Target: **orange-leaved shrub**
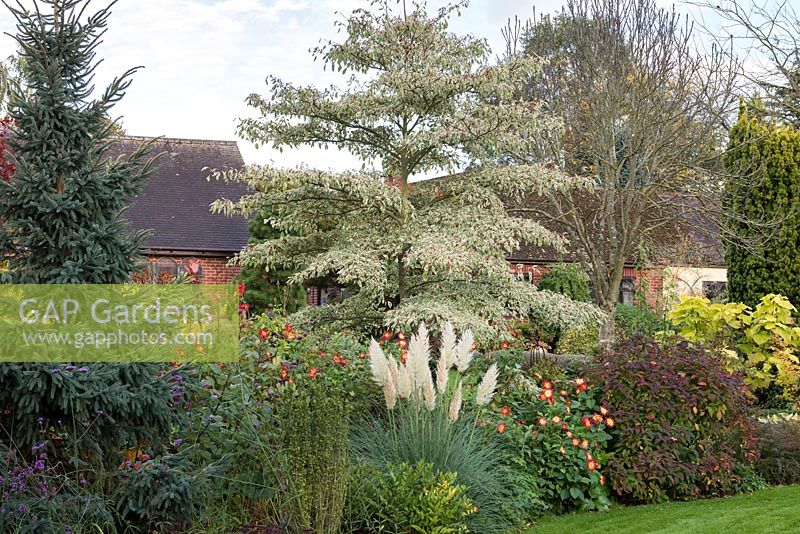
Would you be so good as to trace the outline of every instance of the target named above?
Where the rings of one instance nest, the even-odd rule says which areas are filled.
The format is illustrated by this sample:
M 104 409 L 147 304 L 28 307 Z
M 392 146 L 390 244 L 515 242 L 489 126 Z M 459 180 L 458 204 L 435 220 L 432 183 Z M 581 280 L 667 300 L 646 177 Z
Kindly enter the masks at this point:
M 641 503 L 736 493 L 753 478 L 752 464 L 757 457 L 749 414 L 750 398 L 741 373 L 730 373 L 716 355 L 685 343 L 661 343 L 636 337 L 597 357 L 589 372 L 592 380 L 603 388 L 602 395 L 619 422 L 613 430 L 604 471 L 611 487 L 621 501 Z

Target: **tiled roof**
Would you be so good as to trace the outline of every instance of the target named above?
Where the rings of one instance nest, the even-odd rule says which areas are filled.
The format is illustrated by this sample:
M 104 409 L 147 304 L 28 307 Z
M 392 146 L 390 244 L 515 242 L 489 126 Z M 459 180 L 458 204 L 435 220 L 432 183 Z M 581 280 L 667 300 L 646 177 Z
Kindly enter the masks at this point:
M 242 249 L 248 240 L 247 221 L 240 217 L 229 218 L 209 211 L 210 203 L 219 198 L 238 200 L 247 191 L 243 184 L 209 180 L 210 169 L 227 170 L 240 168 L 245 164 L 235 141 L 191 140 L 187 139 L 161 138 L 153 146 L 153 155 L 160 154 L 155 170 L 141 194 L 134 199 L 133 204 L 124 214 L 132 230 L 152 230 L 144 245 L 152 251 L 193 252 L 230 255 Z M 114 157 L 133 153 L 148 138 L 125 136 L 114 141 L 108 155 Z
M 647 258 L 630 257 L 627 261 L 628 265 L 637 265 L 643 261 L 651 265 L 675 265 L 701 267 L 715 267 L 724 266 L 724 248 L 718 226 L 712 219 L 713 213 L 701 214 L 702 210 L 695 206 L 691 209 L 686 207 L 696 204 L 690 200 L 665 197 L 659 209 L 674 210 L 676 214 L 674 219 L 666 224 L 655 226 L 646 237 Z M 543 263 L 580 261 L 581 251 L 568 244 L 563 255 L 551 247 L 541 247 L 534 244 L 523 244 L 508 259 L 513 263 Z M 550 222 L 542 221 L 543 225 L 562 235 L 567 235 L 566 230 Z M 532 196 L 522 202 L 523 205 L 535 203 L 545 206 L 548 201 Z M 580 207 L 585 211 L 592 201 L 591 197 L 580 200 L 588 204 Z M 513 208 L 517 203 L 509 203 Z

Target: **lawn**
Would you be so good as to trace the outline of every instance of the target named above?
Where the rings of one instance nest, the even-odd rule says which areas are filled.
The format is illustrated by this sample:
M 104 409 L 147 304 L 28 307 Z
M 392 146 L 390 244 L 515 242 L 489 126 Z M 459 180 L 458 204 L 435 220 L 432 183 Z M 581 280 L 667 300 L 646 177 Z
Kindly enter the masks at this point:
M 721 533 L 725 532 L 776 533 L 800 532 L 800 485 L 767 489 L 750 494 L 730 498 L 634 507 L 617 507 L 606 513 L 584 513 L 543 518 L 528 534 L 546 533 L 612 533 L 616 534 L 635 533 Z

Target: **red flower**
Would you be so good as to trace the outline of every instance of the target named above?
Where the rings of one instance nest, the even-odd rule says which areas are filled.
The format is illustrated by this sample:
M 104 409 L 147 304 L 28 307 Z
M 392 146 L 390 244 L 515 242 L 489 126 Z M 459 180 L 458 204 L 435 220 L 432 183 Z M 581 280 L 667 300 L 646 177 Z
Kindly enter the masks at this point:
M 506 416 L 510 415 L 511 411 L 508 407 L 503 407 L 502 409 L 501 407 L 500 413 L 505 416 Z
M 601 414 L 602 415 L 604 416 L 608 414 L 608 409 L 602 406 L 601 406 L 599 410 Z
M 240 296 L 243 296 L 246 290 L 246 287 L 244 283 L 239 283 L 238 286 L 238 292 Z
M 555 416 L 552 418 L 552 422 L 555 424 L 557 424 L 561 423 L 561 419 L 559 416 Z
M 309 372 L 309 378 L 312 379 L 312 380 L 316 378 L 318 372 L 317 368 L 313 367 L 312 367 Z
M 399 340 L 398 346 L 402 349 L 406 349 L 407 347 L 407 342 L 402 340 L 400 342 Z
M 282 381 L 286 381 L 290 379 L 287 368 L 283 365 L 280 372 L 280 378 Z
M 552 390 L 553 386 L 551 382 L 549 381 L 544 381 L 542 384 L 542 388 Z
M 504 423 L 499 423 L 497 427 L 497 432 L 500 433 L 504 433 L 506 430 L 506 424 Z
M 523 419 L 519 420 L 515 423 L 519 426 L 521 426 L 526 424 L 526 421 Z
M 588 449 L 589 444 L 587 439 L 583 439 L 580 443 L 580 448 L 585 450 Z
M 501 343 L 501 349 L 504 350 L 508 349 L 510 345 L 509 344 L 509 343 L 504 341 L 504 342 Z
M 284 338 L 289 341 L 292 341 L 296 339 L 296 334 L 293 327 L 289 324 L 287 323 L 284 327 Z
M 269 338 L 270 334 L 266 329 L 260 328 L 259 328 L 258 332 L 258 336 L 261 340 L 265 340 Z
M 592 472 L 599 468 L 599 463 L 594 460 L 589 460 L 587 463 L 587 469 L 591 472 Z
M 602 415 L 598 414 L 594 414 L 592 417 L 592 419 L 595 424 L 599 424 L 603 422 L 603 418 Z
M 579 447 L 580 443 L 580 440 L 577 438 L 572 438 L 571 442 L 574 447 Z
M 576 378 L 575 381 L 577 387 L 576 388 L 576 393 L 584 392 L 588 390 L 588 384 L 585 379 L 581 378 Z
M 473 341 L 471 346 L 471 350 L 474 351 L 478 350 L 477 349 L 477 345 L 475 341 Z
M 588 417 L 583 417 L 581 420 L 581 422 L 585 428 L 590 429 L 592 426 L 592 420 Z
M 562 446 L 561 445 L 560 449 L 559 449 L 562 455 L 567 453 L 566 452 L 566 451 L 564 447 Z
M 393 337 L 393 334 L 389 331 L 385 331 L 382 337 L 383 337 L 383 339 L 388 341 L 389 340 Z
M 609 417 L 605 419 L 606 426 L 609 426 L 607 427 L 612 428 L 615 426 L 615 422 L 613 418 Z
M 540 426 L 544 427 L 547 425 L 547 421 L 545 418 L 541 417 L 540 416 L 537 420 L 537 422 Z
M 359 359 L 363 360 L 367 359 L 368 355 L 367 354 L 362 352 L 362 353 L 359 354 Z
M 600 477 L 600 481 L 599 481 L 601 485 L 605 485 L 606 483 L 606 479 L 604 475 L 601 475 Z
M 401 332 L 397 334 L 397 338 L 401 341 L 405 341 L 406 339 L 406 337 L 403 332 Z

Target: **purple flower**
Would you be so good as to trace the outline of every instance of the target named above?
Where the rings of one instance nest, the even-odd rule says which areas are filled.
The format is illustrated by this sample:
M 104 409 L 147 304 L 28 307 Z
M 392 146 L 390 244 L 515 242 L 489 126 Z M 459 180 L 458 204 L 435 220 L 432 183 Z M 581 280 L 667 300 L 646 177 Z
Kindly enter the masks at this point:
M 44 441 L 40 443 L 39 443 L 33 447 L 32 446 L 32 451 L 37 451 L 43 448 L 47 445 L 48 441 Z
M 18 508 L 20 514 L 24 514 L 26 512 L 26 508 L 24 504 L 20 504 Z
M 38 418 L 37 416 L 37 424 L 40 426 L 44 425 L 45 420 L 43 417 L 39 416 Z
M 180 446 L 184 441 L 185 440 L 181 438 L 177 438 L 174 443 L 176 447 Z
M 55 368 L 51 369 L 51 371 L 52 374 L 57 374 L 61 372 L 61 369 L 59 368 Z
M 41 471 L 45 469 L 45 461 L 40 459 L 35 462 L 34 467 L 37 471 Z
M 76 369 L 76 366 L 69 364 L 71 365 L 67 365 L 62 368 L 66 371 L 72 371 Z
M 89 372 L 89 368 L 87 367 L 82 367 L 78 369 L 78 372 L 85 373 Z

